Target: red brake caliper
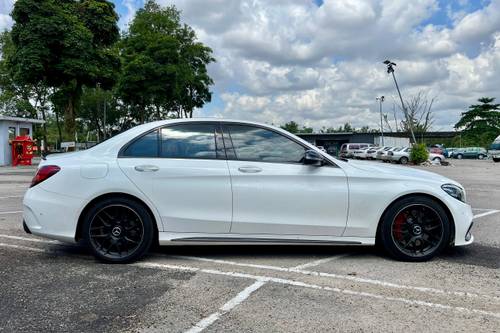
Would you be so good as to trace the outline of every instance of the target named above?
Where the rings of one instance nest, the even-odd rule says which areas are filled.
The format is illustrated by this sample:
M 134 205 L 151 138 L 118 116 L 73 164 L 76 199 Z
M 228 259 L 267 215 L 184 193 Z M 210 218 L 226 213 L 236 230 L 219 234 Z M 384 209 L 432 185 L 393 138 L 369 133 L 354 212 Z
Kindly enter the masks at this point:
M 406 222 L 406 218 L 404 214 L 402 213 L 401 213 L 395 218 L 393 232 L 394 233 L 394 237 L 398 240 L 402 240 L 403 238 L 403 234 L 402 230 L 403 226 Z

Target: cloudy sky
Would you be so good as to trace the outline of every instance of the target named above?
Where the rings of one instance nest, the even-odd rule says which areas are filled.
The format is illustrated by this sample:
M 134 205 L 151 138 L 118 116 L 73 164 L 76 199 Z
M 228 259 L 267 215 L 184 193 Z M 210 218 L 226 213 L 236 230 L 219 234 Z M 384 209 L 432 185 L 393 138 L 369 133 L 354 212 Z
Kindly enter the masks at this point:
M 323 126 L 338 126 L 348 121 L 356 127 L 367 125 L 376 128 L 378 119 L 378 105 L 374 97 L 385 95 L 384 110 L 391 113 L 396 96 L 393 82 L 386 72 L 382 60 L 390 59 L 397 63 L 396 74 L 405 98 L 424 90 L 430 98 L 436 96 L 434 130 L 450 130 L 463 110 L 481 96 L 500 97 L 500 0 L 304 0 L 156 0 L 163 5 L 175 4 L 183 13 L 183 20 L 197 30 L 198 38 L 213 49 L 217 63 L 210 66 L 210 72 L 215 81 L 213 102 L 196 112 L 198 116 L 220 116 L 279 124 L 293 120 L 319 129 Z M 126 29 L 135 12 L 142 4 L 142 0 L 113 0 L 120 15 L 120 28 Z M 8 14 L 15 0 L 0 0 L 0 30 L 13 24 Z

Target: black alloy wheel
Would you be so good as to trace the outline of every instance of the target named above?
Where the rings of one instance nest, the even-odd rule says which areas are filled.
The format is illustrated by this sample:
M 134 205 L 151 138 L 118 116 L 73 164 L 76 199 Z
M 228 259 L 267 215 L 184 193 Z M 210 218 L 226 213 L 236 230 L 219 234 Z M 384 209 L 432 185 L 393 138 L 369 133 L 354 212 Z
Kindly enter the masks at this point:
M 126 263 L 134 261 L 145 255 L 148 251 L 152 243 L 154 233 L 153 222 L 151 217 L 147 210 L 142 205 L 135 201 L 127 198 L 112 198 L 100 202 L 89 210 L 86 216 L 83 231 L 84 233 L 83 238 L 86 244 L 97 258 L 103 261 L 113 263 Z
M 423 261 L 428 260 L 438 254 L 446 247 L 449 242 L 450 236 L 450 222 L 448 217 L 442 206 L 431 198 L 420 196 L 415 196 L 403 199 L 397 202 L 390 207 L 384 216 L 379 234 L 380 239 L 385 248 L 390 255 L 397 259 L 407 261 Z

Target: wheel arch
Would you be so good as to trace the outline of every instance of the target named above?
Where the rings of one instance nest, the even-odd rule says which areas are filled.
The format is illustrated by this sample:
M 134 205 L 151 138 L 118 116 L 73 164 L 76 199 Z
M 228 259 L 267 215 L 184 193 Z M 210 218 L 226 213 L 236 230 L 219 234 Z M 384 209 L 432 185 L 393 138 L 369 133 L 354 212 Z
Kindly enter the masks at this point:
M 380 229 L 385 215 L 391 206 L 393 205 L 398 201 L 409 197 L 416 196 L 426 197 L 435 201 L 444 209 L 450 222 L 450 228 L 451 226 L 450 235 L 450 244 L 454 243 L 455 235 L 455 222 L 452 214 L 449 208 L 442 200 L 435 196 L 429 194 L 420 192 L 413 193 L 409 193 L 396 198 L 385 208 L 379 219 L 377 227 L 376 236 L 376 242 L 379 243 L 380 233 Z
M 133 195 L 127 193 L 119 192 L 112 192 L 108 193 L 102 194 L 94 198 L 89 202 L 85 206 L 80 213 L 78 220 L 77 227 L 75 235 L 75 239 L 77 242 L 81 240 L 82 236 L 82 229 L 84 217 L 92 206 L 98 202 L 105 199 L 112 198 L 125 198 L 130 199 L 142 205 L 148 212 L 150 216 L 153 221 L 153 225 L 155 234 L 155 242 L 159 241 L 158 240 L 159 236 L 158 222 L 153 211 L 149 205 L 139 198 Z

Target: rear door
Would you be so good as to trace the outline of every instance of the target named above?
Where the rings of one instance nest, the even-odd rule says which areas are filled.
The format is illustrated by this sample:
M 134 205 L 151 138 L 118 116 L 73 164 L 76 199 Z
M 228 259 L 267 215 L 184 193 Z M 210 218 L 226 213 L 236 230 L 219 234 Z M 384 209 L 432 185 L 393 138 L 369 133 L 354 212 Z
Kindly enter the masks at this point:
M 159 211 L 165 231 L 176 232 L 226 233 L 230 230 L 232 210 L 232 194 L 228 167 L 225 158 L 219 124 L 215 122 L 187 123 L 175 124 L 156 129 L 136 139 L 121 151 L 118 161 L 120 167 L 128 177 L 153 203 Z
M 279 132 L 262 127 L 243 124 L 228 123 L 223 126 L 224 138 L 231 177 L 233 194 L 233 219 L 231 233 L 245 234 L 307 235 L 341 236 L 346 226 L 348 203 L 348 189 L 346 176 L 342 169 L 332 164 L 321 166 L 306 165 L 302 162 L 306 147 Z

